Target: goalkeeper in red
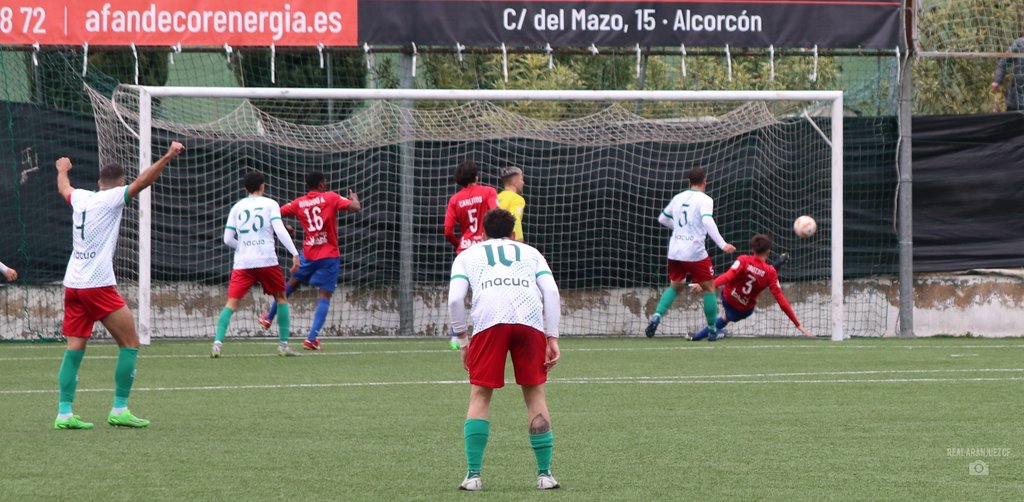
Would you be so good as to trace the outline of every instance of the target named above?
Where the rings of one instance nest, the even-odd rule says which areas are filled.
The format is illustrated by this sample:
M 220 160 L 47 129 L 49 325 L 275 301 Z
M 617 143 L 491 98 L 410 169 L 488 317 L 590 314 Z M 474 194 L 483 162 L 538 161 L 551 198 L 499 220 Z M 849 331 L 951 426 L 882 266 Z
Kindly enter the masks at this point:
M 504 387 L 506 357 L 511 357 L 516 381 L 521 387 L 529 419 L 529 438 L 537 463 L 537 488 L 543 490 L 559 488 L 559 484 L 551 474 L 553 436 L 545 391 L 546 375 L 559 359 L 558 332 L 560 316 L 560 297 L 557 286 L 545 258 L 533 247 L 513 240 L 515 217 L 506 210 L 494 209 L 484 216 L 483 225 L 489 239 L 470 247 L 456 257 L 452 266 L 448 304 L 450 320 L 461 349 L 463 365 L 470 374 L 470 401 L 464 425 L 464 438 L 468 473 L 458 489 L 472 491 L 482 490 L 481 474 L 484 452 L 490 432 L 489 407 L 494 389 Z M 474 333 L 471 342 L 467 337 L 465 298 L 471 288 L 473 294 L 471 311 Z
M 281 207 L 281 216 L 297 216 L 305 235 L 299 269 L 291 275 L 286 287 L 285 295 L 289 297 L 303 282 L 319 288 L 318 300 L 309 333 L 302 346 L 308 350 L 322 350 L 318 335 L 326 321 L 331 298 L 337 287 L 340 270 L 340 251 L 338 243 L 337 212 L 342 211 L 354 213 L 362 209 L 356 193 L 350 190 L 347 198 L 327 189 L 326 177 L 321 171 L 307 173 L 306 180 L 308 193 Z M 264 330 L 269 328 L 277 313 L 278 305 L 274 301 L 267 312 L 258 319 Z
M 772 238 L 765 234 L 756 234 L 750 240 L 751 254 L 739 257 L 727 272 L 716 278 L 714 282 L 715 289 L 725 286 L 721 297 L 724 315 L 717 318 L 715 326 L 718 339 L 727 335 L 725 327 L 730 323 L 743 320 L 751 316 L 754 312 L 758 296 L 766 288 L 770 290 L 780 307 L 799 330 L 808 337 L 814 336 L 811 332 L 801 325 L 788 301 L 784 295 L 779 282 L 776 267 L 766 261 L 772 251 Z M 692 336 L 691 340 L 701 340 L 709 337 L 709 329 L 705 328 Z M 696 285 L 690 286 L 696 289 Z

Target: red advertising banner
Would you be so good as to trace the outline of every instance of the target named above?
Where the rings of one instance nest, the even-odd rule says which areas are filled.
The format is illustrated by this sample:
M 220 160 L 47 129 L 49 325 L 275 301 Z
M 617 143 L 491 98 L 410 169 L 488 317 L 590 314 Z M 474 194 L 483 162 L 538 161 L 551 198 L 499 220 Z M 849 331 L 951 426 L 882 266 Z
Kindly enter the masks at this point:
M 172 46 L 180 43 L 186 46 L 219 46 L 225 43 L 234 46 L 315 46 L 321 43 L 328 46 L 352 46 L 357 44 L 358 0 L 311 1 L 307 0 L 156 0 L 149 1 L 113 0 L 107 1 L 5 0 L 0 6 L 0 44 L 83 45 L 109 45 Z

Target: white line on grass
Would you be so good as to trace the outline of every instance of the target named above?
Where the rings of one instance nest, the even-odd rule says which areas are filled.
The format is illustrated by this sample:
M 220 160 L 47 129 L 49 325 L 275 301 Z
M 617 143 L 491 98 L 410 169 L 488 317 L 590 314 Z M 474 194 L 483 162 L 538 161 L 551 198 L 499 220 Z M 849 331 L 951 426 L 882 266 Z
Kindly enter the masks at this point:
M 996 349 L 1015 348 L 1024 349 L 1024 345 L 977 345 L 895 346 L 877 345 L 865 346 L 823 343 L 800 345 L 737 345 L 721 344 L 717 345 L 697 344 L 678 346 L 631 347 L 585 348 L 562 347 L 563 352 L 601 352 L 668 351 L 750 349 L 760 350 L 765 349 L 904 349 L 912 350 L 929 349 Z M 309 355 L 316 357 L 369 355 L 382 354 L 390 355 L 403 354 L 453 353 L 450 349 L 419 349 L 397 350 L 343 351 L 329 351 Z M 208 358 L 207 354 L 144 354 L 140 357 L 148 359 L 175 359 Z M 62 358 L 59 353 L 52 356 L 38 357 L 0 357 L 0 362 L 54 360 Z M 226 353 L 225 357 L 276 357 L 276 351 L 263 354 L 234 354 Z M 90 355 L 89 359 L 116 359 L 117 355 Z M 56 352 L 60 347 L 48 347 Z M 262 342 L 268 346 L 275 344 Z
M 837 376 L 927 373 L 933 374 L 975 372 L 1024 372 L 1024 368 L 983 368 L 974 370 L 960 369 L 934 370 L 876 370 L 832 372 L 782 373 L 769 373 L 734 375 L 705 375 L 646 377 L 570 377 L 551 379 L 552 384 L 718 384 L 817 384 L 840 383 L 923 383 L 946 382 L 991 382 L 1024 381 L 1024 377 L 998 377 L 942 378 L 938 377 L 916 378 L 854 379 L 849 378 L 833 379 L 778 379 L 774 377 L 799 376 Z M 425 380 L 421 381 L 317 383 L 308 384 L 261 384 L 171 387 L 142 387 L 133 389 L 137 392 L 248 390 L 260 390 L 396 386 L 433 385 L 464 385 L 470 383 L 465 380 Z M 58 392 L 55 388 L 46 389 L 0 390 L 0 395 L 49 394 Z M 91 389 L 78 389 L 78 392 L 113 392 L 112 388 L 95 388 Z

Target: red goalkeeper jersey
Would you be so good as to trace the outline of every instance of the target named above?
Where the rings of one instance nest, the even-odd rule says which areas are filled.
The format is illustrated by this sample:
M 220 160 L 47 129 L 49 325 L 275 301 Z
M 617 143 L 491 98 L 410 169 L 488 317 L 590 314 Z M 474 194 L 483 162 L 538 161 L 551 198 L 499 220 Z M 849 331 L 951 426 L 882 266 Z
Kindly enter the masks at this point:
M 281 216 L 296 216 L 301 224 L 304 232 L 303 253 L 304 258 L 310 261 L 328 258 L 336 258 L 340 257 L 337 233 L 337 211 L 346 209 L 350 204 L 350 200 L 333 192 L 323 192 L 311 191 L 306 194 L 281 207 Z
M 783 294 L 775 268 L 756 255 L 744 255 L 737 259 L 727 272 L 715 279 L 714 284 L 716 288 L 724 285 L 723 300 L 736 310 L 745 312 L 755 308 L 758 296 L 766 288 L 770 289 L 780 307 L 797 327 L 801 326 L 791 306 Z
M 483 217 L 486 212 L 498 206 L 496 189 L 490 187 L 482 186 L 478 184 L 472 184 L 455 193 L 448 202 L 444 225 L 444 233 L 447 240 L 455 246 L 457 254 L 466 249 L 475 243 L 487 239 L 482 223 Z M 455 230 L 456 222 L 460 226 L 461 237 L 456 237 Z

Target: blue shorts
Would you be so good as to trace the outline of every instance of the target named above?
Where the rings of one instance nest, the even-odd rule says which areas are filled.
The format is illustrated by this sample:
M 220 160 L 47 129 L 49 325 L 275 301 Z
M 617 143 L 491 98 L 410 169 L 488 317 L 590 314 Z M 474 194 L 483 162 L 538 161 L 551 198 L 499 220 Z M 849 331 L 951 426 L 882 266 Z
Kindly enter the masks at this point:
M 334 292 L 337 287 L 340 269 L 340 258 L 331 258 L 309 261 L 300 255 L 300 268 L 290 277 L 297 280 L 301 283 L 307 283 L 322 290 L 330 292 Z
M 756 308 L 745 311 L 739 310 L 730 305 L 723 294 L 721 297 L 721 301 L 726 315 L 725 319 L 731 322 L 739 321 L 745 319 L 753 314 Z

